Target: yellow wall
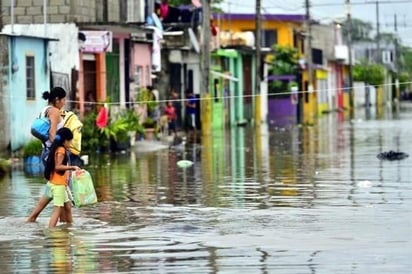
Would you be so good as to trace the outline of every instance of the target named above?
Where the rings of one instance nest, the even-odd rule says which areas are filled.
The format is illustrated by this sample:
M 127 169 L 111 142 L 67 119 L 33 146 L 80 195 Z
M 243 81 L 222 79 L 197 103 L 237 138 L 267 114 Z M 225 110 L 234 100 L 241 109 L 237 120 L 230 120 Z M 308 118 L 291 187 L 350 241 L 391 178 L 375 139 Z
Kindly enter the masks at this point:
M 327 103 L 319 103 L 318 106 L 318 114 L 319 116 L 323 114 L 324 113 L 329 111 L 329 104 Z
M 377 86 L 376 92 L 377 96 L 376 97 L 376 106 L 379 106 L 384 105 L 385 101 L 384 96 L 384 92 L 383 87 L 379 86 L 378 88 Z
M 385 101 L 384 96 L 384 91 L 383 87 L 379 86 L 380 87 L 376 87 L 376 106 L 377 118 L 383 118 L 384 116 Z
M 320 69 L 316 70 L 316 79 L 322 79 L 326 80 L 328 77 L 328 71 L 326 70 L 318 70 Z
M 330 108 L 328 102 L 323 102 L 319 103 L 318 101 L 317 106 L 317 111 L 319 117 L 321 115 L 325 112 L 329 111 Z M 315 73 L 316 76 L 314 77 L 318 80 L 327 80 L 328 76 L 328 74 L 327 70 L 321 70 L 317 69 Z M 316 86 L 316 89 L 314 90 L 318 90 L 320 88 Z M 316 112 L 316 106 L 314 106 L 315 110 Z M 320 92 L 316 92 L 317 95 Z
M 265 19 L 262 23 L 262 30 L 277 30 L 277 44 L 283 46 L 293 46 L 294 30 L 302 30 L 302 23 L 298 22 L 291 22 L 275 20 L 271 21 Z M 228 20 L 227 17 L 220 20 L 219 27 L 220 31 L 225 32 L 238 32 L 251 31 L 255 30 L 255 20 Z M 309 124 L 313 124 L 316 117 L 319 111 L 317 103 L 317 92 L 309 93 L 309 101 L 303 104 L 304 123 Z M 308 77 L 307 71 L 304 71 L 302 75 L 303 81 L 307 81 Z M 300 44 L 302 41 L 298 41 L 299 45 L 298 45 L 300 56 L 305 55 L 299 50 L 302 48 Z M 327 72 L 319 72 L 321 77 L 327 77 Z M 316 75 L 313 83 L 313 89 L 316 90 Z M 254 110 L 259 111 L 259 106 Z M 256 115 L 261 112 L 258 112 L 254 114 Z
M 350 94 L 348 92 L 344 92 L 344 107 L 346 110 L 350 110 Z
M 290 22 L 280 21 L 268 21 L 266 20 L 262 22 L 262 30 L 270 30 L 277 29 L 277 40 L 278 44 L 284 46 L 289 45 L 293 45 L 293 29 L 300 29 L 301 23 Z M 249 31 L 255 31 L 255 20 L 228 20 L 228 18 L 223 18 L 225 19 L 221 19 L 219 29 L 220 27 L 220 31 L 234 32 Z

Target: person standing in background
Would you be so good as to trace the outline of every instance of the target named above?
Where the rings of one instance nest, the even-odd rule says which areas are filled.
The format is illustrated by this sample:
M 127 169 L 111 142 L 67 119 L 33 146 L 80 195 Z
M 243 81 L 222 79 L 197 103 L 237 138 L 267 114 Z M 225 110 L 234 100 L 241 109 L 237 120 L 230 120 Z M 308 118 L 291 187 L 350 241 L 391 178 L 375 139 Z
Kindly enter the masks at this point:
M 171 101 L 168 101 L 166 106 L 164 110 L 164 114 L 167 115 L 168 121 L 168 135 L 170 136 L 173 131 L 174 136 L 175 138 L 177 134 L 176 129 L 176 112 L 174 107 Z
M 172 89 L 170 99 L 171 100 L 176 113 L 176 129 L 177 131 L 182 129 L 182 105 L 181 100 L 178 94 L 175 89 Z
M 92 91 L 88 91 L 84 104 L 85 112 L 86 115 L 91 112 L 96 111 L 96 101 L 94 93 Z
M 186 125 L 187 137 L 191 138 L 194 143 L 197 139 L 197 125 L 196 121 L 197 121 L 196 117 L 197 109 L 197 105 L 198 101 L 193 92 L 189 90 L 187 93 L 186 108 L 186 118 L 185 116 L 186 121 Z

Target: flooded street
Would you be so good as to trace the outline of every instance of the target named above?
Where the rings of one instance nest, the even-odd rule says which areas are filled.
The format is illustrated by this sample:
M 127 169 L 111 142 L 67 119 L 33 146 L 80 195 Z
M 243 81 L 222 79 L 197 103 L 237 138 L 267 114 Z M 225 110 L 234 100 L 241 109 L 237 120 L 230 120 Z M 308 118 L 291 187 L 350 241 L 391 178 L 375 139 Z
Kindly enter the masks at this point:
M 344 121 L 342 114 L 332 114 L 321 117 L 316 126 L 283 128 L 263 127 L 256 131 L 248 127 L 218 132 L 203 138 L 201 143 L 156 150 L 155 144 L 146 152 L 134 151 L 123 154 L 90 156 L 88 168 L 93 177 L 99 201 L 96 205 L 74 210 L 74 226 L 48 230 L 47 226 L 52 207 L 48 206 L 37 223 L 27 224 L 23 221 L 38 200 L 44 181 L 38 177 L 25 174 L 22 167 L 15 167 L 10 177 L 0 181 L 0 259 L 3 273 L 282 273 L 410 273 L 412 252 L 412 157 L 399 161 L 382 161 L 376 158 L 378 153 L 395 149 L 412 155 L 412 107 L 397 115 L 385 114 L 369 119 L 367 115 L 361 114 L 351 121 Z M 175 163 L 183 159 L 193 161 L 193 167 L 179 168 Z

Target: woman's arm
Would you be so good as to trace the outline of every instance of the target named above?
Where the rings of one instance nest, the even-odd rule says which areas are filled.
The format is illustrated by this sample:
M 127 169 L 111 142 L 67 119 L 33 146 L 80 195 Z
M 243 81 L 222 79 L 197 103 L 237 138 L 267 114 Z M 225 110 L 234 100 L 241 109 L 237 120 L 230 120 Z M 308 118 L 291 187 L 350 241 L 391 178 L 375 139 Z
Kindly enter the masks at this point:
M 54 107 L 50 107 L 47 114 L 49 118 L 50 122 L 49 136 L 49 140 L 52 142 L 53 141 L 57 130 L 57 126 L 61 119 L 60 110 Z

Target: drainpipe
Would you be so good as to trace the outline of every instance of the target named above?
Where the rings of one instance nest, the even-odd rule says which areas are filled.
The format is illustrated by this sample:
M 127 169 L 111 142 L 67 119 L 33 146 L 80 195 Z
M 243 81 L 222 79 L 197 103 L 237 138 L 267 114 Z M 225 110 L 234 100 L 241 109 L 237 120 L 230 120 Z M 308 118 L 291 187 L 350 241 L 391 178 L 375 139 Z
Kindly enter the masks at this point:
M 14 5 L 14 0 L 11 0 L 10 7 L 11 5 L 10 9 L 11 19 L 11 33 L 14 33 L 14 7 L 15 3 Z
M 44 35 L 46 38 L 47 34 L 47 0 L 43 0 L 43 9 L 44 23 L 43 21 L 44 25 Z

